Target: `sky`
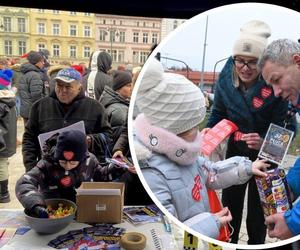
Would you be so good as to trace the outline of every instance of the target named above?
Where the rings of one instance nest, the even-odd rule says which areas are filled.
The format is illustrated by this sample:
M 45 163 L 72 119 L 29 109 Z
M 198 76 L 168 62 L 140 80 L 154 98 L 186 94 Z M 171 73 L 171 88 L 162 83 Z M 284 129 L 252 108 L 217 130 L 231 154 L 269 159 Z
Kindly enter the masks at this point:
M 272 33 L 268 40 L 269 43 L 274 40 L 281 38 L 289 38 L 297 41 L 300 37 L 300 13 L 290 9 L 274 5 L 259 3 L 239 3 L 215 8 L 200 14 L 188 20 L 174 31 L 169 34 L 157 47 L 156 52 L 161 52 L 161 56 L 173 58 L 184 61 L 191 69 L 202 71 L 213 71 L 215 66 L 217 72 L 221 70 L 226 60 L 216 64 L 216 62 L 230 56 L 232 52 L 233 45 L 240 33 L 240 27 L 247 22 L 253 20 L 260 20 L 266 22 L 270 27 Z M 183 67 L 183 64 L 170 61 L 171 60 L 161 59 L 164 66 L 169 67 L 173 65 Z M 203 58 L 205 34 L 206 21 L 207 19 L 207 36 L 205 50 L 205 59 L 203 64 Z

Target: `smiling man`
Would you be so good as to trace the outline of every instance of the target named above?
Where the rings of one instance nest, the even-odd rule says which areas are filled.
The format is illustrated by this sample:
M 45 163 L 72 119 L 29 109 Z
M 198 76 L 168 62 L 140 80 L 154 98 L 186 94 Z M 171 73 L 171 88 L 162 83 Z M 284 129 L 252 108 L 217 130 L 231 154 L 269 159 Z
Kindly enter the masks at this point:
M 288 39 L 278 39 L 280 40 L 273 41 L 264 51 L 258 63 L 259 68 L 262 70 L 262 74 L 266 82 L 267 82 L 273 87 L 275 96 L 279 96 L 291 102 L 294 107 L 296 107 L 297 112 L 300 113 L 300 100 L 299 96 L 300 92 L 300 44 Z M 296 235 L 300 234 L 300 201 L 292 209 L 284 213 L 279 213 L 266 217 L 266 223 L 269 229 L 268 233 L 270 237 L 275 237 L 281 239 L 286 239 Z M 300 158 L 298 158 L 294 166 L 289 171 L 287 178 L 288 183 L 293 194 L 297 198 L 300 194 Z

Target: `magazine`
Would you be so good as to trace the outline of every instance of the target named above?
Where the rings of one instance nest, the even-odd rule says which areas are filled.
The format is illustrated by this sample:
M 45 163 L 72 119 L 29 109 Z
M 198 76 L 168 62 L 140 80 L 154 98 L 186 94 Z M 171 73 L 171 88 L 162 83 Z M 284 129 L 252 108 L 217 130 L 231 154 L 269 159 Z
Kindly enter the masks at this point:
M 152 222 L 160 222 L 161 220 L 162 213 L 159 209 L 154 203 L 153 205 L 134 207 L 127 207 L 123 209 L 123 212 L 126 217 L 128 221 L 135 225 L 137 225 Z
M 288 150 L 290 144 L 293 137 L 294 132 L 292 131 L 271 123 L 269 127 L 258 156 L 271 162 L 282 166 L 283 160 Z
M 53 135 L 57 133 L 64 132 L 62 131 L 75 130 L 79 130 L 86 134 L 85 129 L 84 122 L 82 121 L 75 123 L 69 126 L 61 128 L 61 129 L 54 130 L 49 132 L 43 133 L 38 136 L 39 144 L 42 151 L 43 153 L 43 147 L 47 139 L 48 139 Z

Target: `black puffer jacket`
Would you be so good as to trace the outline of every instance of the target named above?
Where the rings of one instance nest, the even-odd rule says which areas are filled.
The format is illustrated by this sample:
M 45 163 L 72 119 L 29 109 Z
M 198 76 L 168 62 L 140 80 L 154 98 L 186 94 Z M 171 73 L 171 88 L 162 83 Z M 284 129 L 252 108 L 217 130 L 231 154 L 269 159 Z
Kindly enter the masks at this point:
M 52 146 L 50 150 L 46 150 L 45 154 L 42 160 L 40 160 L 36 166 L 22 176 L 17 182 L 15 189 L 16 195 L 24 208 L 30 211 L 37 205 L 45 206 L 44 199 L 51 198 L 62 198 L 74 201 L 75 203 L 76 193 L 75 189 L 80 186 L 82 182 L 97 181 L 107 181 L 109 177 L 107 167 L 101 167 L 95 156 L 90 153 L 88 158 L 85 161 L 81 162 L 79 166 L 69 171 L 64 170 L 54 158 L 55 146 Z
M 15 104 L 16 106 L 15 98 L 13 94 L 9 94 L 9 90 L 0 90 L 0 158 L 5 157 L 10 157 L 14 154 L 16 153 L 16 135 L 17 131 L 16 120 L 16 111 Z
M 23 155 L 23 161 L 27 171 L 36 166 L 38 159 L 40 159 L 40 148 L 38 140 L 38 135 L 47 132 L 65 127 L 80 121 L 84 121 L 85 129 L 87 135 L 91 136 L 92 142 L 89 151 L 95 154 L 100 163 L 105 162 L 105 151 L 107 148 L 111 149 L 111 128 L 103 105 L 93 99 L 84 96 L 83 91 L 75 98 L 71 104 L 67 106 L 59 102 L 54 91 L 49 96 L 41 99 L 32 106 L 32 110 L 24 132 L 22 149 Z
M 126 100 L 122 97 L 116 92 L 106 85 L 100 99 L 100 103 L 105 107 L 108 117 L 108 119 L 110 123 L 112 128 L 123 126 L 126 123 L 127 119 L 127 115 L 129 104 L 129 100 Z
M 28 63 L 25 63 L 21 65 L 21 69 L 20 69 L 23 75 L 20 78 L 18 89 L 18 92 L 21 100 L 20 115 L 24 118 L 28 118 L 30 110 L 34 102 L 45 96 L 46 96 L 46 90 L 43 82 L 41 77 L 41 73 L 40 69 L 36 66 L 32 64 Z

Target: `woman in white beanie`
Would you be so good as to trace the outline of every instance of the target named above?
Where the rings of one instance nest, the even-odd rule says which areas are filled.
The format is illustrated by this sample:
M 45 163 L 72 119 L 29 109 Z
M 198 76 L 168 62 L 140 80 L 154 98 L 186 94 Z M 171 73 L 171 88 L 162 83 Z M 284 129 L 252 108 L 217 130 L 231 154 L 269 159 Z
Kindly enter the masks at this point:
M 206 188 L 218 189 L 245 182 L 251 177 L 253 173 L 262 176 L 267 175 L 260 170 L 269 166 L 263 161 L 257 161 L 253 163 L 244 157 L 235 157 L 221 162 L 213 163 L 199 156 L 202 136 L 199 132 L 199 125 L 206 115 L 205 98 L 197 86 L 181 75 L 169 73 L 164 73 L 162 66 L 157 60 L 153 59 L 143 77 L 137 94 L 136 103 L 141 112 L 134 121 L 135 139 L 135 152 L 143 174 L 149 186 L 158 199 L 167 210 L 182 222 L 199 232 L 213 238 L 218 238 L 220 227 L 232 219 L 230 212 L 227 208 L 223 208 L 219 213 L 214 214 L 210 213 L 209 202 Z
M 280 98 L 275 97 L 271 86 L 268 86 L 261 76 L 257 66 L 257 61 L 267 44 L 267 39 L 271 34 L 270 28 L 265 22 L 255 20 L 244 24 L 240 30 L 240 34 L 233 47 L 232 57 L 227 62 L 222 71 L 216 84 L 213 108 L 207 126 L 212 127 L 224 118 L 234 122 L 240 130 L 230 137 L 226 154 L 226 158 L 238 155 L 247 156 L 251 161 L 256 159 L 264 137 L 271 122 L 282 126 L 287 112 L 288 104 Z M 243 207 L 246 187 L 248 186 L 247 220 L 246 221 L 248 236 L 248 244 L 263 244 L 265 241 L 266 231 L 266 227 L 264 223 L 264 217 L 254 177 L 248 182 L 242 185 L 233 186 L 223 190 L 222 195 L 222 202 L 224 206 L 228 206 L 232 214 L 233 218 L 231 224 L 233 228 L 232 243 L 237 243 L 242 219 Z M 288 128 L 292 129 L 292 125 Z

